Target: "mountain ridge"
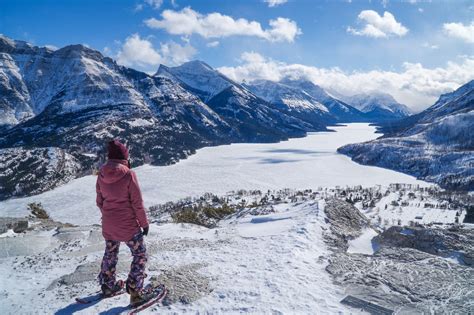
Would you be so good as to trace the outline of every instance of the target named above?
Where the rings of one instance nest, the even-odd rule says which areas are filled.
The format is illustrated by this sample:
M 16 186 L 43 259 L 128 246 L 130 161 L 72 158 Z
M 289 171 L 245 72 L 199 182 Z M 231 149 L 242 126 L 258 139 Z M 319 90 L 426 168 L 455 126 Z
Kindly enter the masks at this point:
M 350 104 L 364 113 L 366 117 L 373 119 L 378 119 L 379 121 L 394 120 L 400 119 L 411 115 L 410 109 L 405 105 L 398 103 L 390 94 L 378 92 L 374 92 L 370 93 L 362 93 L 343 98 L 346 103 Z

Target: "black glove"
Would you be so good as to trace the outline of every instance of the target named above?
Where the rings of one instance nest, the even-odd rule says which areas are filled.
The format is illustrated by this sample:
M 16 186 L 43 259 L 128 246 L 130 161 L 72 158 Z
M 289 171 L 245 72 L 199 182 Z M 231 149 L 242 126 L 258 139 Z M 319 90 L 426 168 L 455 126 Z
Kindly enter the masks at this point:
M 142 234 L 145 236 L 147 236 L 149 231 L 149 226 L 148 226 L 144 228 L 143 229 Z

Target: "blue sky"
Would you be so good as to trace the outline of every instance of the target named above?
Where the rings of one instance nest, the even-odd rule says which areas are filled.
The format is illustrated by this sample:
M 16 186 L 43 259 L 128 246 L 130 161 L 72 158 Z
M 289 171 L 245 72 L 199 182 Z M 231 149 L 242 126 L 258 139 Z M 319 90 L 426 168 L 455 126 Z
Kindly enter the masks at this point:
M 62 1 L 56 0 L 0 0 L 0 33 L 12 38 L 25 40 L 40 46 L 45 45 L 60 47 L 70 44 L 82 43 L 113 57 L 123 64 L 150 73 L 154 72 L 160 63 L 175 65 L 191 59 L 203 60 L 237 80 L 248 79 L 256 75 L 263 78 L 276 79 L 287 74 L 291 65 L 301 65 L 299 72 L 324 86 L 335 85 L 317 77 L 328 73 L 323 71 L 338 71 L 350 78 L 353 74 L 382 73 L 402 74 L 407 72 L 407 66 L 420 64 L 423 70 L 448 69 L 448 62 L 465 67 L 466 59 L 470 67 L 473 53 L 474 1 L 395 1 L 363 0 L 359 1 L 261 0 L 228 1 L 142 0 L 125 1 L 75 0 Z M 435 94 L 454 88 L 468 78 L 465 73 L 449 74 L 460 77 L 457 81 L 441 82 L 442 86 L 432 92 L 433 85 L 426 87 L 420 95 L 397 94 L 406 102 L 420 107 L 431 101 Z M 335 87 L 340 92 L 349 94 L 365 89 L 353 86 L 347 90 Z M 434 74 L 426 71 L 421 74 L 429 76 Z M 411 88 L 411 94 L 421 87 Z M 422 96 L 429 97 L 424 102 Z

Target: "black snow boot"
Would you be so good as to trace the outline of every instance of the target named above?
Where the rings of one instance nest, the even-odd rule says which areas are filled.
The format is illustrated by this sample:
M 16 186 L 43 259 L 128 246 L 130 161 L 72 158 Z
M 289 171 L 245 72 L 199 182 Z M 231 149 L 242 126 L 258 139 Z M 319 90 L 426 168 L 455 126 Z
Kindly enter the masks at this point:
M 101 287 L 102 293 L 105 297 L 109 297 L 114 295 L 118 292 L 122 290 L 124 286 L 124 282 L 121 280 L 120 280 L 116 282 L 112 288 L 105 284 L 102 284 Z

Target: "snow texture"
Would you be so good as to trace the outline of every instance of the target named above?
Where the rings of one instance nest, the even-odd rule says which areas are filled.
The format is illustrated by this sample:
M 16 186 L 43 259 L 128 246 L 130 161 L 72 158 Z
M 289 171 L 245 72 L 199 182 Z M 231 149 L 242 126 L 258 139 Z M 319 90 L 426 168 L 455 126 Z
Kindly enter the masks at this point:
M 357 310 L 347 308 L 339 302 L 345 295 L 333 282 L 324 269 L 327 264 L 325 258 L 329 253 L 321 233 L 329 228 L 321 208 L 323 201 L 313 200 L 297 204 L 281 203 L 272 216 L 261 219 L 257 216 L 234 217 L 221 222 L 217 228 L 211 229 L 185 224 L 150 225 L 150 234 L 146 239 L 150 255 L 148 269 L 149 277 L 164 278 L 178 268 L 181 274 L 189 274 L 185 277 L 175 278 L 174 282 L 193 281 L 196 286 L 205 281 L 214 289 L 197 300 L 180 303 L 175 290 L 171 290 L 172 304 L 166 307 L 152 307 L 143 314 L 206 313 L 312 313 L 325 314 L 346 313 L 359 314 Z M 3 314 L 23 312 L 27 313 L 86 314 L 106 312 L 120 313 L 128 303 L 127 294 L 98 303 L 84 306 L 73 303 L 74 297 L 96 292 L 97 286 L 95 277 L 98 272 L 103 245 L 98 227 L 84 226 L 77 228 L 61 228 L 54 232 L 34 231 L 20 237 L 0 238 L 4 249 L 10 248 L 1 259 L 0 270 L 3 278 L 0 290 L 0 308 Z M 119 256 L 118 274 L 122 277 L 126 276 L 130 256 L 124 249 Z M 16 251 L 16 244 L 24 244 L 35 240 L 35 250 L 28 254 Z M 181 291 L 181 302 L 186 301 L 189 284 L 187 291 Z M 198 273 L 199 281 L 192 276 L 193 272 Z M 186 287 L 186 282 L 173 285 Z M 24 302 L 24 295 L 28 295 L 28 303 Z
M 349 247 L 347 251 L 349 253 L 358 253 L 370 255 L 374 254 L 376 250 L 376 246 L 372 241 L 374 237 L 378 235 L 378 234 L 375 230 L 371 228 L 367 228 L 367 229 L 363 231 L 361 235 L 357 239 L 349 240 L 348 243 Z

